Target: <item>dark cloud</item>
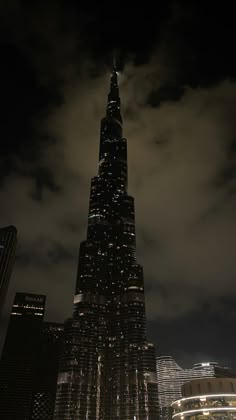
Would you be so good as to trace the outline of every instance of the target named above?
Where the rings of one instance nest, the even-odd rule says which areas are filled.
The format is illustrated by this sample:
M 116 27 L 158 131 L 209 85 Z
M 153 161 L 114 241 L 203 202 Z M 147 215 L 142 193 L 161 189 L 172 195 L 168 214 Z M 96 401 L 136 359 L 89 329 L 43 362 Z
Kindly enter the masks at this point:
M 161 351 L 175 355 L 186 362 L 183 349 L 192 355 L 191 360 L 202 354 L 220 358 L 232 356 L 236 346 L 230 330 L 236 317 L 232 308 L 236 300 L 235 283 L 236 264 L 235 259 L 236 236 L 235 205 L 235 117 L 236 91 L 234 67 L 229 51 L 232 42 L 230 25 L 221 39 L 215 27 L 225 18 L 218 13 L 209 21 L 210 13 L 195 2 L 167 2 L 165 7 L 160 3 L 158 16 L 149 8 L 123 11 L 118 6 L 114 17 L 102 4 L 91 11 L 85 5 L 78 8 L 75 2 L 49 2 L 45 5 L 34 5 L 25 1 L 14 1 L 4 6 L 4 27 L 10 35 L 2 39 L 4 100 L 5 104 L 4 129 L 5 140 L 1 161 L 0 217 L 1 225 L 16 224 L 19 234 L 18 255 L 11 284 L 6 311 L 9 307 L 16 290 L 48 294 L 47 317 L 53 320 L 62 320 L 71 314 L 79 243 L 86 236 L 86 230 L 90 177 L 96 174 L 100 120 L 104 113 L 109 80 L 109 66 L 114 46 L 118 50 L 121 70 L 120 81 L 125 135 L 128 139 L 129 153 L 129 192 L 135 196 L 136 210 L 138 260 L 144 265 L 148 319 L 151 335 Z M 216 343 L 227 339 L 232 350 L 225 350 L 222 344 L 216 351 Z M 216 54 L 216 45 L 222 56 Z M 215 33 L 215 46 L 211 49 Z

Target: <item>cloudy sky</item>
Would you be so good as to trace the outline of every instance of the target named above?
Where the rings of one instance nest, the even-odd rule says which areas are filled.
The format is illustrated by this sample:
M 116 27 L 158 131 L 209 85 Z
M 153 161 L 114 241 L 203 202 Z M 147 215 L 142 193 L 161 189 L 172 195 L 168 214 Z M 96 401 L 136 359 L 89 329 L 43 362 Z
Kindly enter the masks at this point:
M 15 225 L 18 230 L 18 248 L 16 261 L 1 326 L 3 333 L 16 290 L 47 294 L 46 319 L 61 322 L 71 314 L 80 240 L 85 239 L 90 179 L 97 171 L 100 119 L 104 116 L 112 53 L 115 48 L 119 57 L 120 87 L 125 136 L 128 140 L 129 160 L 129 193 L 135 196 L 138 258 L 144 267 L 149 335 L 161 353 L 174 355 L 178 362 L 186 366 L 204 359 L 216 360 L 235 365 L 236 287 L 236 198 L 236 68 L 234 60 L 234 24 L 231 12 L 225 5 L 218 9 L 206 2 L 169 0 L 156 2 L 157 10 L 145 2 L 145 6 L 125 7 L 111 2 L 89 8 L 75 1 L 52 1 L 34 3 L 24 0 L 9 0 L 0 10 L 0 36 L 1 60 L 0 75 L 2 110 L 0 170 L 0 226 Z

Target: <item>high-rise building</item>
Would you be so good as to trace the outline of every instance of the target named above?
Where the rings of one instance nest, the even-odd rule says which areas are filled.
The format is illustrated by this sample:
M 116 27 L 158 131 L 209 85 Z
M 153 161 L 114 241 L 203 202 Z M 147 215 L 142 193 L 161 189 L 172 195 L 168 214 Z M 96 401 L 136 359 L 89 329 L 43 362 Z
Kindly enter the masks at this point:
M 31 411 L 30 420 L 53 420 L 57 381 L 57 377 L 59 366 L 59 362 L 61 351 L 62 341 L 64 329 L 64 325 L 62 324 L 51 322 L 42 322 L 42 331 L 40 347 L 40 354 L 35 366 L 34 373 L 32 393 Z
M 4 228 L 0 228 L 0 317 L 2 312 L 5 299 L 9 284 L 11 274 L 14 262 L 17 239 L 17 229 L 13 226 L 9 226 Z
M 226 366 L 222 366 L 217 362 L 203 362 L 199 363 L 194 363 L 193 368 L 192 372 L 193 372 L 191 379 L 195 379 L 193 378 L 199 379 L 202 377 L 216 377 L 222 378 L 231 377 L 235 377 L 235 371 L 234 371 L 230 368 Z
M 157 368 L 158 390 L 158 395 L 160 410 L 160 418 L 163 420 L 168 420 L 172 418 L 172 414 L 171 403 L 181 397 L 181 385 L 187 381 L 191 379 L 191 370 L 189 369 L 184 370 L 179 366 L 171 356 L 161 356 L 157 358 Z
M 193 368 L 187 369 L 181 368 L 171 356 L 161 356 L 157 358 L 157 367 L 158 389 L 158 394 L 160 410 L 160 416 L 161 420 L 172 420 L 172 402 L 182 397 L 181 390 L 182 385 L 194 379 L 217 377 L 226 377 L 233 376 L 232 370 L 222 367 L 216 362 L 205 362 L 194 364 Z
M 6 420 L 25 420 L 30 419 L 31 400 L 35 374 L 35 367 L 40 357 L 40 346 L 42 335 L 42 328 L 45 306 L 46 297 L 42 295 L 23 293 L 17 293 L 13 305 L 0 364 L 0 418 Z
M 64 352 L 59 375 L 54 419 L 91 420 L 158 420 L 158 411 L 157 385 L 154 346 L 147 341 L 143 272 L 142 267 L 136 262 L 136 252 L 134 200 L 127 192 L 127 143 L 122 134 L 122 120 L 120 110 L 120 102 L 117 73 L 113 68 L 105 118 L 101 122 L 101 128 L 98 175 L 92 178 L 89 207 L 87 239 L 81 243 L 80 249 L 73 318 L 66 327 Z

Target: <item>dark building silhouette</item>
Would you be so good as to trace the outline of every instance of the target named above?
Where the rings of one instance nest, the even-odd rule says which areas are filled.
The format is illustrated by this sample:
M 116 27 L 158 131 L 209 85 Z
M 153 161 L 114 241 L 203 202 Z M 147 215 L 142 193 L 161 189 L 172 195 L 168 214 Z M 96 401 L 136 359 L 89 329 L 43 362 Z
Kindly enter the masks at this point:
M 127 192 L 127 143 L 122 134 L 122 123 L 117 73 L 114 68 L 112 73 L 106 115 L 101 122 L 101 128 L 98 175 L 92 178 L 89 208 L 87 239 L 81 243 L 80 249 L 73 318 L 66 323 L 64 350 L 58 377 L 58 385 L 54 419 L 89 420 L 158 420 L 157 384 L 154 346 L 147 341 L 143 272 L 142 267 L 136 262 L 136 250 L 134 200 Z
M 4 303 L 8 288 L 11 274 L 14 262 L 15 256 L 16 247 L 17 239 L 17 229 L 13 226 L 9 226 L 4 228 L 0 228 L 0 316 L 1 316 L 4 304 Z
M 39 358 L 36 362 L 33 384 L 31 410 L 31 414 L 30 419 L 35 420 L 49 420 L 53 419 L 54 408 L 56 392 L 57 376 L 59 365 L 59 359 L 61 351 L 62 340 L 64 329 L 63 324 L 48 322 L 43 322 L 42 329 L 42 334 L 40 348 L 40 354 Z
M 46 297 L 43 295 L 39 295 L 24 293 L 17 293 L 13 305 L 7 332 L 0 365 L 0 418 L 6 420 L 26 420 L 30 418 L 31 401 L 35 375 L 35 367 L 40 359 L 43 321 Z

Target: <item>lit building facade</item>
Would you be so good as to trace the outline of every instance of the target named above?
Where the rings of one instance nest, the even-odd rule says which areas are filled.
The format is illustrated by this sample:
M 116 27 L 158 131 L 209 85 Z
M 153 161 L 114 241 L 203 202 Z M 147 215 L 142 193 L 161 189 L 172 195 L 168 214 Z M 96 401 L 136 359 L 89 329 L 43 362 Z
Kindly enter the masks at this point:
M 46 296 L 40 295 L 21 293 L 17 293 L 13 305 L 0 364 L 0 418 L 6 420 L 26 420 L 30 419 L 31 402 L 35 373 L 35 368 L 40 358 L 40 346 L 42 335 L 42 328 L 45 306 Z
M 66 327 L 64 349 L 59 375 L 54 419 L 89 420 L 158 420 L 158 410 L 157 385 L 154 346 L 147 341 L 143 272 L 142 267 L 136 262 L 136 252 L 134 200 L 127 192 L 127 143 L 122 134 L 122 123 L 117 73 L 114 68 L 112 73 L 106 115 L 101 122 L 101 128 L 98 175 L 92 178 L 89 207 L 87 238 L 80 246 L 77 281 L 75 294 L 73 319 L 68 321 Z
M 173 419 L 180 420 L 236 420 L 236 378 L 204 378 L 206 379 L 194 380 L 189 382 L 182 386 L 182 391 L 183 397 L 172 404 L 173 412 Z
M 193 368 L 189 369 L 182 369 L 171 356 L 161 356 L 157 358 L 157 367 L 158 389 L 158 394 L 160 410 L 160 416 L 161 420 L 172 420 L 172 402 L 182 397 L 182 393 L 181 389 L 182 385 L 194 379 L 217 377 L 225 377 L 232 376 L 230 369 L 221 367 L 217 362 L 206 362 L 194 364 Z
M 17 229 L 13 226 L 9 226 L 4 228 L 0 228 L 0 317 L 2 312 L 6 295 L 8 288 L 14 262 L 15 258 L 15 254 L 17 241 Z

